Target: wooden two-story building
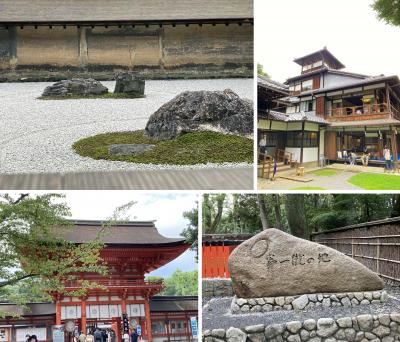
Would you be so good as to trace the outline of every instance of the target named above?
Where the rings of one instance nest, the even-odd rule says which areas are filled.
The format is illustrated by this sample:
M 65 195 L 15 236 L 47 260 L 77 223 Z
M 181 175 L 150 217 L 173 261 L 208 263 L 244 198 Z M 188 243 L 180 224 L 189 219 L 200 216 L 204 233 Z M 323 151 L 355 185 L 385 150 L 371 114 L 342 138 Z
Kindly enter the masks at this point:
M 295 60 L 301 67 L 301 74 L 288 79 L 280 88 L 286 87 L 288 95 L 274 100 L 276 105 L 270 109 L 265 103 L 266 93 L 271 93 L 264 81 L 258 81 L 259 106 L 258 111 L 258 121 L 259 143 L 263 138 L 267 140 L 266 152 L 274 156 L 276 149 L 285 150 L 291 158 L 302 164 L 307 163 L 316 164 L 323 158 L 335 161 L 345 159 L 349 152 L 360 154 L 367 150 L 372 160 L 381 160 L 384 146 L 391 148 L 394 158 L 398 160 L 398 153 L 400 121 L 400 82 L 398 76 L 372 76 L 343 71 L 344 65 L 325 48 Z
M 9 342 L 25 341 L 25 334 L 36 334 L 40 341 L 52 341 L 55 337 L 55 330 L 62 328 L 69 322 L 75 326 L 76 332 L 90 333 L 96 328 L 115 331 L 116 342 L 120 342 L 124 333 L 123 320 L 124 314 L 129 320 L 130 329 L 141 326 L 141 339 L 148 342 L 179 341 L 190 341 L 192 337 L 190 317 L 197 317 L 197 297 L 169 297 L 155 296 L 165 288 L 161 280 L 146 280 L 145 275 L 175 259 L 190 247 L 183 238 L 168 238 L 161 235 L 152 221 L 123 223 L 110 227 L 101 239 L 105 245 L 100 254 L 101 259 L 105 262 L 108 268 L 108 275 L 86 273 L 77 275 L 77 280 L 65 282 L 66 291 L 62 293 L 52 293 L 54 303 L 31 303 L 26 309 L 5 303 L 0 303 L 0 311 L 11 313 L 0 319 L 0 341 Z M 74 228 L 63 231 L 62 235 L 67 240 L 77 244 L 83 244 L 95 239 L 102 229 L 102 221 L 73 221 Z M 69 295 L 80 289 L 82 280 L 93 281 L 102 287 L 90 288 L 84 296 Z M 17 313 L 21 317 L 13 317 L 12 313 Z M 65 341 L 70 341 L 65 334 Z

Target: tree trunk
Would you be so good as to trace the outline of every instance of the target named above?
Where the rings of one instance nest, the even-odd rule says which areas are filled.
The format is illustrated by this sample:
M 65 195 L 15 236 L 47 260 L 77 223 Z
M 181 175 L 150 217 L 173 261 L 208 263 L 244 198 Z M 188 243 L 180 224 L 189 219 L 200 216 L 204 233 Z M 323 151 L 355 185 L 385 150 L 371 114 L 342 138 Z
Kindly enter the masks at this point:
M 309 239 L 307 231 L 307 227 L 305 215 L 304 194 L 288 194 L 285 198 L 285 206 L 287 219 L 290 230 L 292 234 L 297 237 Z
M 209 200 L 209 196 L 208 194 L 204 194 L 203 199 L 203 220 L 204 232 L 207 233 L 212 233 L 210 232 L 211 226 L 211 209 Z
M 217 213 L 214 219 L 211 223 L 211 227 L 210 229 L 211 233 L 215 233 L 221 220 L 222 216 L 223 208 L 223 204 L 226 196 L 225 194 L 221 194 L 216 196 L 217 204 Z
M 262 225 L 263 230 L 270 228 L 269 226 L 268 217 L 268 213 L 266 205 L 265 197 L 266 195 L 261 194 L 257 194 L 257 199 L 260 213 L 260 217 Z
M 276 224 L 276 228 L 282 230 L 282 221 L 280 205 L 280 198 L 278 194 L 272 194 L 273 202 L 274 207 Z

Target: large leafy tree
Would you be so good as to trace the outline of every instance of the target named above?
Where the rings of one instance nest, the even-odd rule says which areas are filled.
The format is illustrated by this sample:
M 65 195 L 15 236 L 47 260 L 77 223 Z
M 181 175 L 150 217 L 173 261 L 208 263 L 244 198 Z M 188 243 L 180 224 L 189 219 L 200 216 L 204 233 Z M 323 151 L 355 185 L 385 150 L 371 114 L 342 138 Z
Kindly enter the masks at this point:
M 373 4 L 372 5 L 373 8 L 376 12 L 379 19 L 391 25 L 398 26 L 400 26 L 400 1 L 398 0 L 375 0 Z
M 187 211 L 183 213 L 183 217 L 187 219 L 189 222 L 186 227 L 181 234 L 181 235 L 185 237 L 187 242 L 191 244 L 191 250 L 194 250 L 196 253 L 196 260 L 198 256 L 198 209 L 196 205 L 196 207 L 189 211 Z
M 165 278 L 157 276 L 150 276 L 146 278 L 149 280 L 164 280 L 165 288 L 159 295 L 171 296 L 194 295 L 198 295 L 198 274 L 197 270 L 185 272 L 178 269 L 169 277 Z
M 23 194 L 14 197 L 8 194 L 0 195 L 0 298 L 22 305 L 28 301 L 49 299 L 49 295 L 57 293 L 81 296 L 90 288 L 100 287 L 94 282 L 80 280 L 78 274 L 91 272 L 103 275 L 107 275 L 107 267 L 100 257 L 100 252 L 104 245 L 101 241 L 103 236 L 108 233 L 108 228 L 116 222 L 121 213 L 128 209 L 133 203 L 130 203 L 116 210 L 112 218 L 106 222 L 96 238 L 88 243 L 77 245 L 63 238 L 66 231 L 73 228 L 65 218 L 70 216 L 70 211 L 61 194 L 46 194 L 34 196 Z M 70 293 L 65 286 L 67 282 L 76 282 L 80 283 L 80 289 Z
M 266 78 L 270 78 L 270 77 L 267 72 L 265 72 L 262 64 L 258 63 L 257 64 L 257 74 L 261 76 L 268 77 Z

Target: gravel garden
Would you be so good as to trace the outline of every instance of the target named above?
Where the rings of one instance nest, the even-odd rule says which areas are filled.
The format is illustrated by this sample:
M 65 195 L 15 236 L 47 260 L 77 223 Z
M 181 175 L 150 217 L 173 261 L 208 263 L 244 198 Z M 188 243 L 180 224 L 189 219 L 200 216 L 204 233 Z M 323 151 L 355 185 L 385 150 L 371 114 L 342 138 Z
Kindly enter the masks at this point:
M 44 89 L 53 84 L 44 82 L 28 83 L 0 83 L 0 120 L 2 124 L 0 128 L 1 143 L 0 154 L 0 172 L 4 173 L 97 171 L 120 170 L 142 170 L 197 168 L 224 168 L 251 167 L 252 159 L 252 140 L 248 137 L 222 134 L 217 132 L 202 132 L 186 134 L 177 137 L 175 146 L 171 146 L 171 141 L 158 141 L 152 142 L 155 146 L 149 155 L 121 157 L 117 155 L 110 157 L 105 155 L 108 144 L 149 143 L 143 132 L 151 115 L 166 103 L 185 91 L 221 91 L 230 89 L 243 99 L 253 99 L 253 83 L 251 79 L 214 79 L 212 80 L 190 80 L 146 81 L 145 97 L 132 99 L 128 98 L 107 98 L 107 94 L 94 98 L 44 100 L 37 99 L 42 95 Z M 116 82 L 101 82 L 107 89 L 113 89 Z M 217 146 L 220 153 L 216 153 Z

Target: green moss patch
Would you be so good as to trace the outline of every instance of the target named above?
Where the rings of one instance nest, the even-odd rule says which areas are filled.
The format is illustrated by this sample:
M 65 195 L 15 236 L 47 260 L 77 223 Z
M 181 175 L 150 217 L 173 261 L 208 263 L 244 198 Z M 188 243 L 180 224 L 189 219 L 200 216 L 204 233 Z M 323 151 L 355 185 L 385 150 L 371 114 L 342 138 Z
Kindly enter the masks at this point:
M 328 190 L 322 187 L 314 186 L 316 187 L 310 186 L 306 186 L 304 187 L 300 187 L 289 189 L 292 190 Z
M 43 100 L 57 100 L 90 99 L 129 99 L 142 98 L 146 97 L 144 95 L 140 95 L 133 93 L 104 93 L 106 94 L 90 95 L 77 95 L 55 96 L 44 96 L 38 97 L 38 99 Z
M 211 132 L 200 132 L 183 134 L 174 140 L 162 141 L 155 141 L 144 137 L 144 130 L 139 131 L 106 133 L 82 139 L 73 144 L 73 148 L 79 155 L 99 160 L 99 159 L 121 161 L 136 163 L 155 164 L 184 165 L 189 165 L 210 163 L 241 162 L 253 163 L 253 141 L 247 138 L 219 133 Z M 110 156 L 108 153 L 109 146 L 113 144 L 152 144 L 156 145 L 154 149 L 134 156 Z
M 320 169 L 309 173 L 312 174 L 316 176 L 332 176 L 337 174 L 337 171 L 330 169 Z
M 360 173 L 351 177 L 348 181 L 349 183 L 366 190 L 400 190 L 400 176 L 383 174 L 371 173 Z

